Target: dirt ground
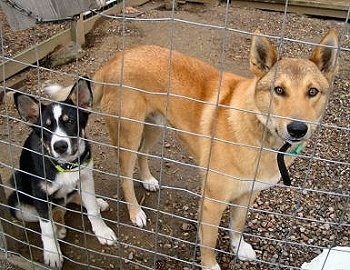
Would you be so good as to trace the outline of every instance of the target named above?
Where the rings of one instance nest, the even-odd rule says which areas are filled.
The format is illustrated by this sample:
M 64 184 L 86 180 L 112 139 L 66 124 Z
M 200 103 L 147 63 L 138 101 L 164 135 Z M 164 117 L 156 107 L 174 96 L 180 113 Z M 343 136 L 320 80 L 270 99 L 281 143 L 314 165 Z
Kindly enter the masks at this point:
M 345 48 L 340 55 L 340 71 L 334 83 L 329 105 L 321 126 L 306 150 L 303 157 L 298 159 L 290 170 L 293 181 L 291 188 L 280 186 L 262 192 L 248 216 L 245 233 L 248 240 L 258 252 L 258 260 L 254 262 L 238 261 L 230 252 L 227 228 L 228 216 L 224 216 L 218 242 L 218 259 L 223 269 L 295 269 L 318 254 L 322 248 L 337 245 L 350 245 L 349 203 L 350 189 L 348 179 L 349 174 L 350 116 L 349 92 L 350 76 L 349 29 L 342 22 L 293 14 L 288 14 L 285 21 L 282 13 L 232 6 L 227 9 L 225 5 L 215 1 L 205 5 L 188 3 L 180 6 L 173 12 L 165 9 L 160 1 L 153 1 L 136 8 L 143 13 L 133 19 L 124 21 L 111 18 L 102 19 L 95 29 L 88 34 L 83 60 L 52 69 L 56 72 L 33 68 L 22 74 L 26 79 L 26 91 L 40 94 L 40 84 L 48 79 L 67 85 L 72 81 L 77 74 L 90 76 L 110 57 L 121 50 L 144 44 L 154 44 L 174 49 L 199 58 L 219 68 L 249 76 L 249 57 L 250 35 L 246 33 L 259 29 L 264 34 L 279 36 L 282 30 L 290 40 L 283 43 L 282 55 L 287 56 L 308 56 L 312 47 L 293 41 L 318 42 L 330 27 L 336 27 L 341 33 L 341 45 Z M 118 235 L 118 244 L 113 247 L 101 246 L 92 234 L 90 225 L 78 206 L 71 206 L 67 215 L 68 236 L 60 243 L 65 258 L 64 269 L 198 269 L 199 255 L 196 218 L 200 193 L 200 180 L 197 170 L 191 166 L 194 162 L 170 130 L 152 153 L 154 157 L 150 158 L 152 172 L 160 179 L 161 191 L 154 193 L 147 192 L 136 182 L 137 198 L 142 203 L 148 218 L 147 228 L 137 229 L 129 220 L 122 194 L 118 187 L 117 165 L 113 150 L 110 146 L 104 119 L 97 113 L 92 113 L 88 134 L 93 143 L 96 189 L 98 195 L 107 199 L 111 209 L 102 214 Z M 20 148 L 29 130 L 25 125 L 8 116 L 18 117 L 13 107 L 1 105 L 0 110 L 0 166 L 2 178 L 8 179 L 12 166 L 17 167 Z M 26 230 L 20 229 L 24 224 L 15 222 L 14 230 L 19 236 L 17 253 L 42 263 L 42 256 L 39 229 L 36 224 L 25 224 Z M 12 51 L 16 41 L 5 36 L 5 47 Z M 20 38 L 32 40 L 35 33 L 22 32 Z

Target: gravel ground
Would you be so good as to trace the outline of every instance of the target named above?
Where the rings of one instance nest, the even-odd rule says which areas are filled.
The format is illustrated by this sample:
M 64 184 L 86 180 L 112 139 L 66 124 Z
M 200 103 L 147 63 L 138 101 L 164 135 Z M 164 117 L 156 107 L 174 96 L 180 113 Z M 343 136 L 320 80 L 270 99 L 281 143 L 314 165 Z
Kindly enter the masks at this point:
M 0 258 L 0 269 L 5 270 L 20 270 L 21 268 L 15 266 L 10 263 L 5 259 Z
M 349 88 L 350 82 L 350 53 L 344 49 L 340 55 L 340 69 L 334 85 L 328 108 L 319 130 L 303 154 L 290 169 L 292 180 L 292 188 L 280 186 L 262 192 L 248 216 L 245 232 L 249 241 L 258 252 L 258 262 L 239 262 L 229 252 L 228 232 L 224 229 L 228 223 L 228 214 L 224 216 L 217 247 L 219 251 L 218 258 L 223 269 L 296 269 L 319 253 L 322 248 L 337 245 L 350 245 L 349 202 L 350 189 L 348 179 L 349 172 L 350 118 Z M 162 179 L 163 189 L 158 193 L 148 193 L 137 185 L 137 193 L 145 208 L 149 218 L 147 227 L 143 231 L 130 225 L 121 195 L 116 196 L 116 179 L 112 174 L 116 169 L 112 148 L 97 142 L 108 143 L 104 120 L 97 114 L 92 114 L 89 135 L 94 141 L 95 176 L 97 193 L 108 198 L 112 209 L 103 215 L 117 232 L 120 243 L 114 248 L 101 247 L 94 238 L 81 232 L 87 219 L 78 214 L 80 209 L 73 206 L 67 215 L 67 223 L 70 228 L 66 241 L 61 247 L 66 258 L 64 269 L 87 269 L 86 263 L 93 269 L 192 269 L 199 262 L 196 229 L 197 206 L 200 183 L 197 170 L 185 165 L 195 163 L 181 146 L 172 132 L 167 132 L 163 151 L 160 143 L 152 154 L 159 157 L 161 153 L 177 162 L 162 162 L 157 158 L 151 158 L 151 170 Z M 331 26 L 340 30 L 342 47 L 349 50 L 350 38 L 348 28 L 338 21 L 313 18 L 289 13 L 285 21 L 283 14 L 248 8 L 230 7 L 227 12 L 224 5 L 213 2 L 206 5 L 187 4 L 179 6 L 174 15 L 178 21 L 172 24 L 167 20 L 147 21 L 130 20 L 122 24 L 119 20 L 105 19 L 88 35 L 84 58 L 80 61 L 54 69 L 57 73 L 34 69 L 25 72 L 27 92 L 38 93 L 42 82 L 49 79 L 68 84 L 76 74 L 89 76 L 111 56 L 122 49 L 144 44 L 155 44 L 168 47 L 171 41 L 173 48 L 199 58 L 215 66 L 241 74 L 248 74 L 248 63 L 250 36 L 234 31 L 227 32 L 207 25 L 224 26 L 226 21 L 228 28 L 251 32 L 258 28 L 265 34 L 279 36 L 282 29 L 289 39 L 316 43 Z M 19 151 L 18 146 L 11 149 L 13 160 L 9 161 L 9 150 L 6 143 L 10 141 L 16 145 L 21 145 L 28 129 L 16 121 L 7 121 L 6 115 L 17 116 L 13 109 L 2 106 L 0 117 L 0 159 L 3 164 L 15 164 Z M 41 26 L 36 29 L 22 32 L 23 42 L 16 42 L 16 35 L 3 24 L 4 44 L 7 54 L 11 55 L 27 47 L 41 36 L 46 38 L 52 27 L 58 31 L 66 25 Z M 162 19 L 172 17 L 172 12 L 160 7 L 161 1 L 154 1 L 138 8 L 142 13 L 137 19 Z M 285 41 L 282 53 L 288 56 L 307 56 L 312 48 L 297 42 Z M 42 261 L 37 225 L 27 225 L 31 248 L 31 253 L 35 260 Z M 19 243 L 18 253 L 29 257 L 29 247 L 24 243 Z M 0 164 L 2 178 L 7 178 L 11 171 Z M 191 21 L 197 24 L 185 24 L 183 20 Z M 91 230 L 88 224 L 85 231 Z M 25 240 L 23 231 L 21 237 Z

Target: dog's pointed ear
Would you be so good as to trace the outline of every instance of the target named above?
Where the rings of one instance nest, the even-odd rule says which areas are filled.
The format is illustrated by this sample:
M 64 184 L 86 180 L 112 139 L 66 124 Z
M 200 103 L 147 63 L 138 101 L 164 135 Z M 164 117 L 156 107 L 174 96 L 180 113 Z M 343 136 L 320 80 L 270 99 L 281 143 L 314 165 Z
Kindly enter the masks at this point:
M 34 98 L 30 96 L 23 94 L 19 93 L 15 93 L 14 95 L 14 99 L 17 110 L 22 119 L 23 119 L 28 122 L 33 124 L 37 122 L 40 114 L 40 106 L 38 101 Z
M 270 70 L 277 60 L 277 50 L 266 37 L 260 36 L 260 32 L 258 30 L 254 32 L 252 39 L 250 54 L 250 70 L 259 78 L 266 74 Z
M 332 78 L 332 77 L 337 70 L 337 52 L 339 44 L 338 33 L 335 29 L 330 29 L 326 35 L 322 39 L 320 42 L 320 46 L 316 46 L 311 55 L 309 59 L 316 64 L 316 65 L 324 75 L 329 82 Z
M 73 103 L 79 107 L 89 110 L 90 108 L 91 110 L 93 98 L 92 93 L 90 80 L 87 78 L 79 78 L 75 85 L 73 87 L 68 97 Z

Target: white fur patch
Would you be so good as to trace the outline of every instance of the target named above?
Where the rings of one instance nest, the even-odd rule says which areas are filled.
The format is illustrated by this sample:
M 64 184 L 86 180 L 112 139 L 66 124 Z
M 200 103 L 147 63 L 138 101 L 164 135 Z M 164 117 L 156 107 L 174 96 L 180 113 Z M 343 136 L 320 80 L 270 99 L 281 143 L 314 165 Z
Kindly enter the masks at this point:
M 252 247 L 251 245 L 244 241 L 243 237 L 232 237 L 231 240 L 231 246 L 232 250 L 240 260 L 247 260 L 251 261 L 252 260 L 256 260 L 256 253 Z
M 105 211 L 109 209 L 109 205 L 107 201 L 106 201 L 101 198 L 97 198 L 96 200 L 101 212 Z
M 93 232 L 94 232 L 99 242 L 104 245 L 112 245 L 116 242 L 117 238 L 115 234 L 112 229 L 107 226 L 103 220 L 99 217 L 90 217 L 89 215 L 89 219 L 91 223 Z
M 159 185 L 158 180 L 153 177 L 151 179 L 147 179 L 142 182 L 144 188 L 149 191 L 155 191 L 159 190 Z
M 47 94 L 51 98 L 54 100 L 58 101 L 62 101 L 66 100 L 72 88 L 72 86 L 64 87 L 58 84 L 54 84 L 48 83 L 44 86 L 43 91 L 43 92 Z
M 63 226 L 56 226 L 56 235 L 58 238 L 59 239 L 64 239 L 66 237 L 67 233 L 67 229 Z
M 49 84 L 47 85 L 43 88 L 43 90 L 44 92 L 49 95 L 53 95 L 60 91 L 63 87 L 57 84 Z
M 44 259 L 45 264 L 48 265 L 53 268 L 62 268 L 63 261 L 63 257 L 60 249 L 59 244 L 55 238 L 54 227 L 53 223 L 50 221 L 45 221 L 40 219 L 41 236 L 43 245 Z
M 132 222 L 136 225 L 141 228 L 145 226 L 146 226 L 147 222 L 145 221 L 147 221 L 147 217 L 143 210 L 141 208 L 140 210 L 136 216 L 135 215 L 135 220 L 132 220 Z
M 37 211 L 33 206 L 22 203 L 17 206 L 20 208 L 20 209 L 16 211 L 16 218 L 27 222 L 38 222 L 39 220 L 39 215 Z
M 85 167 L 79 170 L 70 171 L 59 173 L 57 174 L 55 179 L 53 182 L 45 181 L 42 182 L 41 187 L 48 195 L 50 195 L 56 192 L 57 192 L 56 196 L 59 197 L 64 197 L 69 193 L 73 191 L 77 188 L 78 181 L 81 179 L 88 179 L 92 178 L 91 173 L 93 169 L 93 163 L 91 160 L 88 165 Z
M 62 110 L 61 106 L 57 105 L 53 107 L 53 113 L 57 126 L 56 130 L 53 132 L 50 144 L 51 150 L 52 153 L 54 157 L 60 157 L 60 154 L 55 151 L 54 148 L 54 144 L 59 141 L 64 141 L 67 143 L 68 147 L 66 153 L 69 155 L 73 154 L 72 153 L 72 147 L 71 142 L 66 132 L 60 126 L 60 120 L 59 120 L 62 115 Z
M 214 266 L 208 267 L 203 266 L 202 269 L 203 270 L 221 270 L 220 266 L 216 263 Z

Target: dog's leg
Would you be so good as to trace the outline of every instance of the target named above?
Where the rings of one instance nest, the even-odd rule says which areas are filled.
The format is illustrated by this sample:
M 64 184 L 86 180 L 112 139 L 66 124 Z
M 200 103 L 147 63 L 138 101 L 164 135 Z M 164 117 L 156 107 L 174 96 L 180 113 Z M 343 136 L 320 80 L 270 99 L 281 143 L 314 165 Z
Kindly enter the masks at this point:
M 230 206 L 230 230 L 231 248 L 232 250 L 240 260 L 256 260 L 256 253 L 253 249 L 251 245 L 245 242 L 242 234 L 244 226 L 246 219 L 247 207 L 252 204 L 259 193 L 254 191 L 251 193 L 247 193 L 243 195 L 238 199 L 233 202 L 237 205 L 235 206 Z
M 130 121 L 120 121 L 119 126 L 117 119 L 112 117 L 108 117 L 106 122 L 108 126 L 110 137 L 114 146 L 118 146 L 116 153 L 119 158 L 119 162 L 121 186 L 126 200 L 131 222 L 139 227 L 146 227 L 146 215 L 137 201 L 134 189 L 133 175 L 137 156 L 137 151 L 140 147 L 143 128 L 142 124 Z M 135 119 L 139 119 L 139 121 L 144 121 L 145 117 L 141 116 L 130 116 L 127 118 Z M 143 108 L 139 108 L 141 112 Z M 120 129 L 120 137 L 118 134 Z
M 107 201 L 101 198 L 97 198 L 97 203 L 100 209 L 100 212 L 103 212 L 109 209 L 109 205 Z
M 47 220 L 40 218 L 41 237 L 43 245 L 44 261 L 46 265 L 48 265 L 53 268 L 62 268 L 63 261 L 63 257 L 60 248 L 59 244 L 56 238 L 54 226 L 55 226 L 51 220 Z
M 91 166 L 83 177 L 81 181 L 81 197 L 84 207 L 86 208 L 89 220 L 91 223 L 93 231 L 101 244 L 113 245 L 116 242 L 117 238 L 113 230 L 108 227 L 102 218 L 100 212 L 100 207 L 98 203 L 97 199 L 95 195 L 95 190 L 93 177 L 92 172 L 92 163 Z
M 57 207 L 52 210 L 52 215 L 55 226 L 56 235 L 58 238 L 59 239 L 63 239 L 65 238 L 67 233 L 67 229 L 65 227 L 65 222 L 64 218 L 66 211 L 65 209 L 60 207 Z
M 145 124 L 144 127 L 142 140 L 140 149 L 139 150 L 142 154 L 138 154 L 138 160 L 140 171 L 140 175 L 142 182 L 144 188 L 150 191 L 155 191 L 159 190 L 159 186 L 158 181 L 151 173 L 149 168 L 148 159 L 147 155 L 151 149 L 159 140 L 161 133 L 161 128 Z
M 216 245 L 217 241 L 218 229 L 223 212 L 227 206 L 227 204 L 222 202 L 205 197 L 202 202 L 201 215 L 201 220 L 199 234 L 201 242 L 200 251 L 201 255 L 201 259 L 202 269 L 209 270 L 220 270 L 220 268 L 216 261 L 216 253 L 214 249 Z
M 107 201 L 101 198 L 97 198 L 97 203 L 100 209 L 100 212 L 103 212 L 109 209 L 109 205 Z M 82 205 L 81 199 L 81 195 L 79 193 L 75 193 L 69 200 L 67 203 L 73 203 L 78 205 Z

